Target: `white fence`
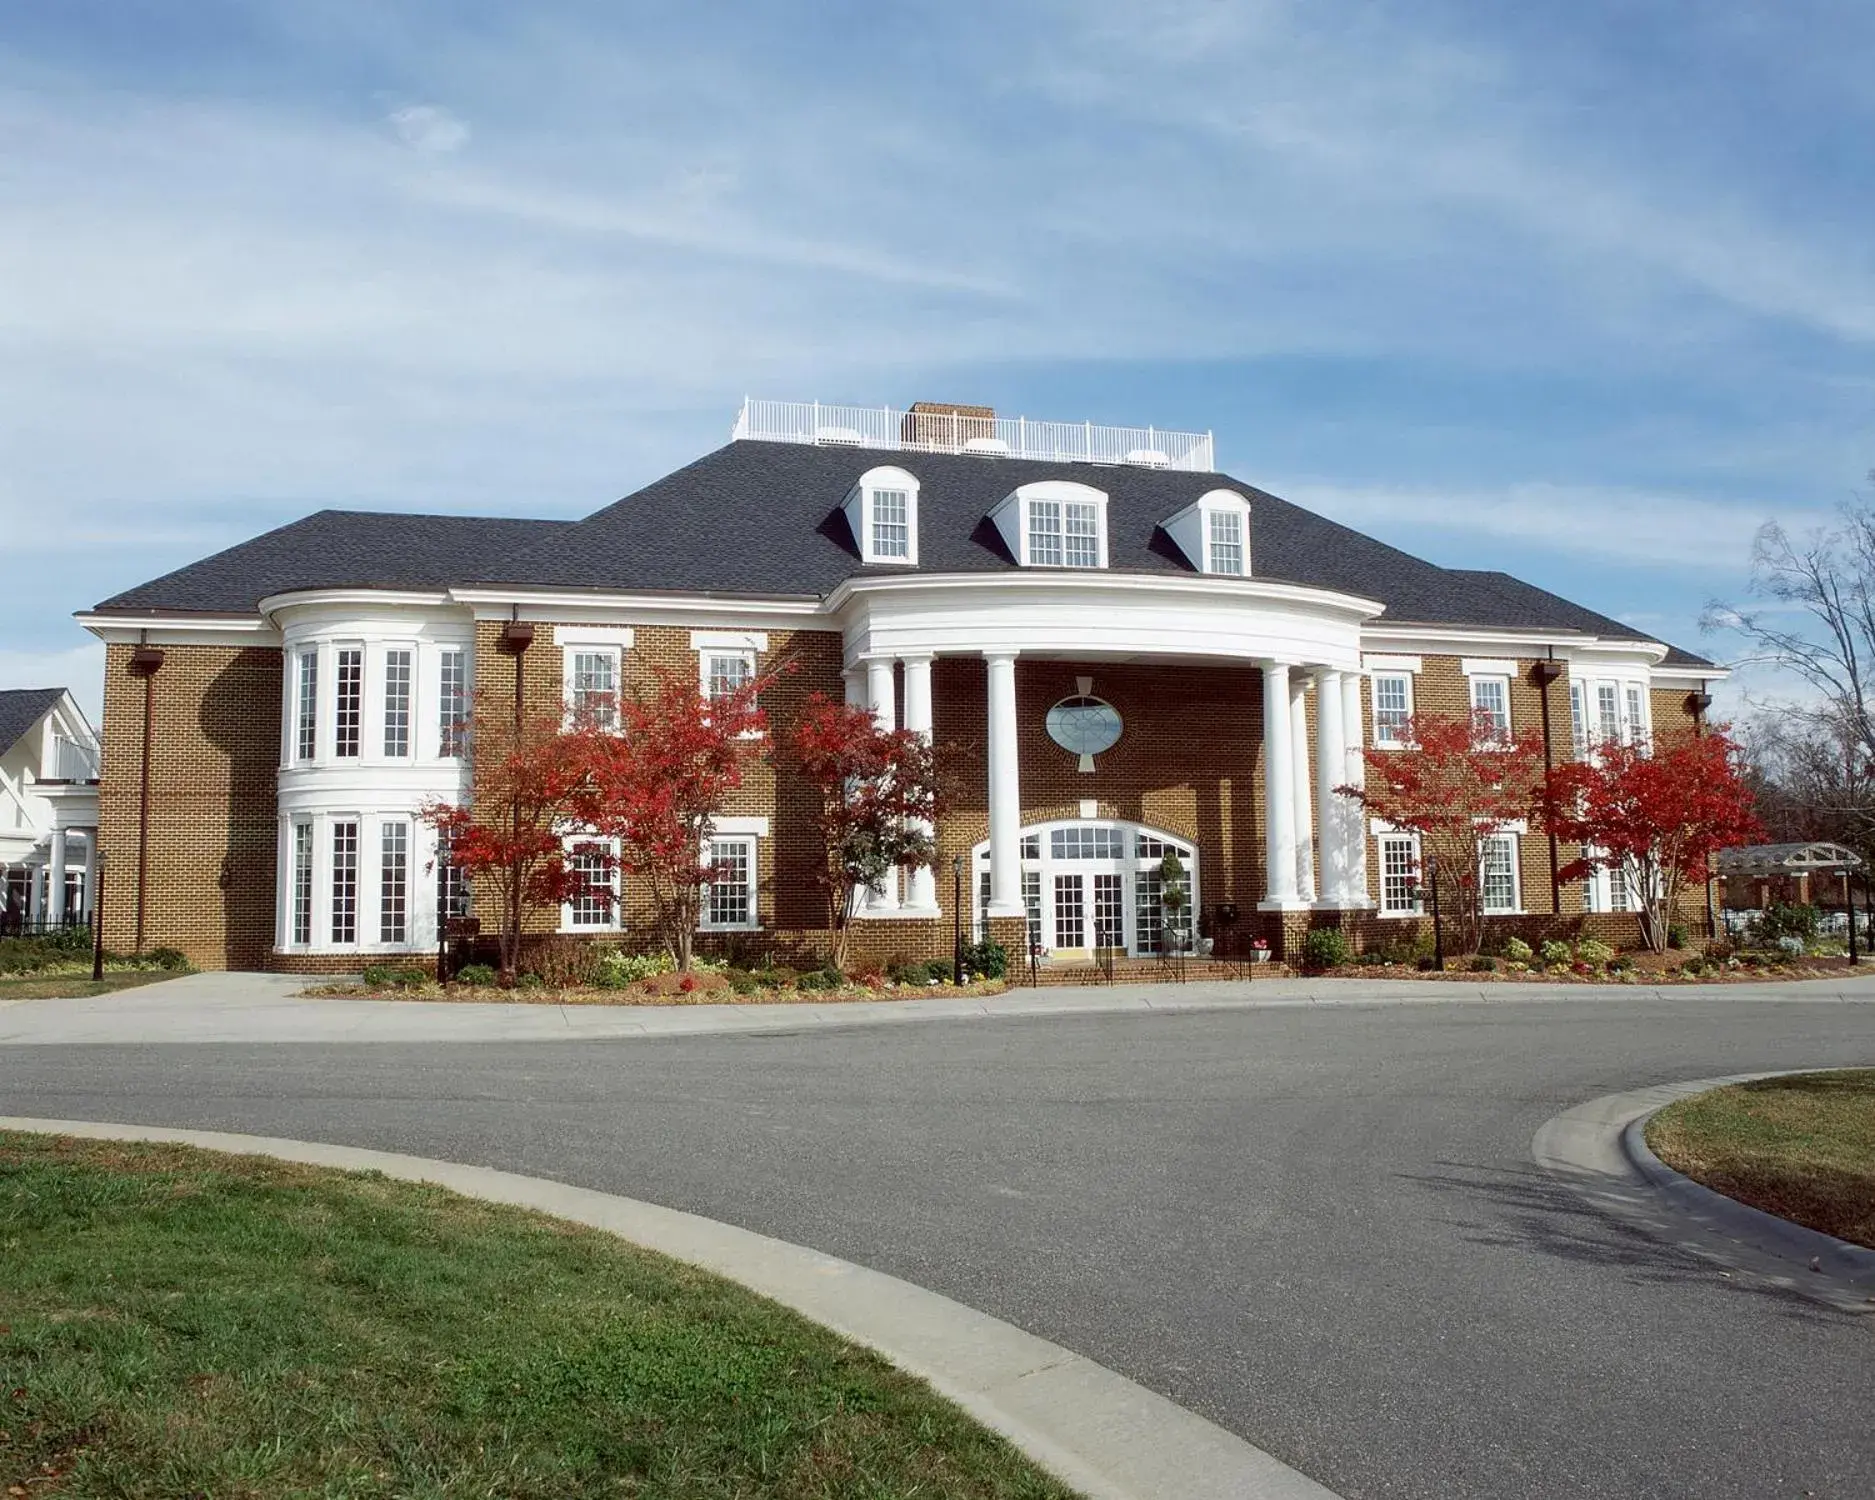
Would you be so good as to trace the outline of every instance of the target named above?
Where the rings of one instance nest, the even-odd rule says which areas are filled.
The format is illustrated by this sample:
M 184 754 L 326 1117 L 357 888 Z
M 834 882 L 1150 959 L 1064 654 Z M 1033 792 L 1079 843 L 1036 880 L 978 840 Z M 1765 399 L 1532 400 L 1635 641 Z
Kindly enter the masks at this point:
M 749 399 L 742 404 L 732 435 L 736 438 L 895 450 L 983 454 L 1050 461 L 1122 464 L 1210 473 L 1215 467 L 1212 435 L 1147 427 L 1121 427 L 1087 423 L 1054 422 L 947 411 L 919 411 Z

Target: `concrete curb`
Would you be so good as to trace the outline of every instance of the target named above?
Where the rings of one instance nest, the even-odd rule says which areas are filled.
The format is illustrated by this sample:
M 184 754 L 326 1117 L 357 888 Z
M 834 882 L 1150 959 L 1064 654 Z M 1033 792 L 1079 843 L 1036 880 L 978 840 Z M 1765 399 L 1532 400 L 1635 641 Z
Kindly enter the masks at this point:
M 1335 1494 L 1227 1431 L 1080 1355 L 913 1284 L 839 1259 L 688 1213 L 540 1178 L 393 1153 L 261 1136 L 105 1123 L 0 1117 L 0 1129 L 103 1139 L 175 1143 L 436 1184 L 469 1196 L 539 1211 L 596 1228 L 729 1278 L 876 1352 L 932 1387 L 1092 1500 L 1337 1500 Z
M 1646 1146 L 1645 1123 L 1669 1103 L 1720 1086 L 1823 1069 L 1786 1069 L 1689 1081 L 1612 1094 L 1576 1106 L 1542 1125 L 1532 1142 L 1535 1161 L 1603 1207 L 1656 1238 L 1734 1271 L 1847 1312 L 1875 1314 L 1875 1252 L 1787 1221 L 1714 1192 L 1667 1166 Z

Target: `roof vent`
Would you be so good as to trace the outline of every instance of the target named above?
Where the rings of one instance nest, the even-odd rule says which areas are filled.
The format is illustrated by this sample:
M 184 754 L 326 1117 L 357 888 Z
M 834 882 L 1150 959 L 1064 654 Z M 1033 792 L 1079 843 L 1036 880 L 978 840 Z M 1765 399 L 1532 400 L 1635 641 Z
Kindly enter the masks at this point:
M 1128 451 L 1124 460 L 1127 464 L 1151 468 L 1164 468 L 1170 466 L 1170 456 L 1162 450 L 1150 448 L 1133 448 Z
M 849 446 L 861 446 L 864 441 L 862 433 L 854 428 L 843 426 L 820 426 L 815 429 L 814 441 L 818 444 L 827 444 Z
M 965 440 L 962 448 L 965 453 L 995 456 L 1007 456 L 1010 451 L 1009 443 L 999 438 L 993 437 L 970 437 Z

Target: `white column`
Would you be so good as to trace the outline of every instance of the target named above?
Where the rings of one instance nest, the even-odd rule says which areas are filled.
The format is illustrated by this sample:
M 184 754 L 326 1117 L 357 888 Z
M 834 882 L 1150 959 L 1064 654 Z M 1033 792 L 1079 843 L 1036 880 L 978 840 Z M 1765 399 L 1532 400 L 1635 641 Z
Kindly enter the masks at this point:
M 1343 700 L 1343 738 L 1346 768 L 1344 784 L 1363 787 L 1365 778 L 1363 711 L 1363 676 L 1357 672 L 1343 674 L 1341 685 Z M 1365 906 L 1369 901 L 1366 850 L 1368 845 L 1365 809 L 1355 799 L 1342 799 L 1345 821 L 1346 887 L 1350 905 Z
M 990 838 L 991 896 L 986 916 L 1023 916 L 1020 864 L 1021 821 L 1014 652 L 985 652 L 988 684 L 987 705 L 988 794 Z
M 1290 723 L 1291 701 L 1288 664 L 1267 662 L 1262 666 L 1265 764 L 1266 908 L 1292 905 L 1297 901 L 1296 880 L 1297 851 L 1295 824 L 1293 735 Z
M 869 658 L 865 663 L 865 679 L 867 704 L 881 730 L 891 731 L 897 727 L 894 663 L 891 658 Z M 889 872 L 869 893 L 868 907 L 875 912 L 894 911 L 899 908 L 899 888 L 898 871 Z
M 50 876 L 47 898 L 49 909 L 47 919 L 56 925 L 62 925 L 66 918 L 65 889 L 66 863 L 66 829 L 54 826 L 51 835 L 49 870 Z
M 1319 834 L 1317 854 L 1318 903 L 1337 908 L 1347 904 L 1346 800 L 1336 794 L 1335 787 L 1346 783 L 1341 672 L 1323 668 L 1315 674 L 1317 708 L 1315 769 Z
M 1317 861 L 1313 826 L 1309 743 L 1306 704 L 1306 680 L 1300 672 L 1292 674 L 1290 681 L 1291 706 L 1290 721 L 1292 740 L 1291 775 L 1295 811 L 1294 820 L 1296 842 L 1297 898 L 1306 902 L 1314 899 Z
M 904 728 L 930 743 L 933 732 L 932 681 L 932 658 L 927 656 L 904 656 Z M 937 906 L 935 870 L 929 867 L 919 867 L 908 871 L 906 889 L 906 907 L 935 913 Z M 920 825 L 928 835 L 935 831 L 929 822 Z

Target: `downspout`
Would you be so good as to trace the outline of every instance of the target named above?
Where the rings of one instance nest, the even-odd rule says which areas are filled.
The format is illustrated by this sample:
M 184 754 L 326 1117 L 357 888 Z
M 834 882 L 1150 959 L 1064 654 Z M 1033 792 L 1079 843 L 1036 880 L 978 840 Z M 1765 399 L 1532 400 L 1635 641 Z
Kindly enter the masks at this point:
M 130 674 L 144 679 L 144 697 L 141 754 L 134 952 L 141 954 L 145 947 L 148 879 L 148 851 L 153 743 L 154 677 L 165 661 L 164 651 L 148 645 L 148 631 L 143 631 L 139 645 L 132 653 L 128 663 Z
M 512 606 L 511 620 L 502 628 L 501 647 L 513 656 L 515 666 L 513 718 L 515 755 L 521 752 L 524 721 L 524 656 L 534 637 L 533 624 L 519 620 L 519 603 Z M 520 885 L 520 859 L 517 851 L 512 864 L 509 899 L 510 909 L 503 926 L 513 933 L 514 950 L 504 958 L 510 976 L 518 965 L 522 904 Z M 522 812 L 517 800 L 513 810 L 513 845 L 518 852 L 522 823 Z
M 1554 647 L 1548 647 L 1546 659 L 1534 663 L 1531 674 L 1540 691 L 1541 722 L 1546 780 L 1553 769 L 1550 686 L 1561 674 L 1561 667 L 1554 659 Z M 1559 850 L 1557 838 L 1552 826 L 1548 831 L 1548 853 L 1553 916 L 1560 916 Z

